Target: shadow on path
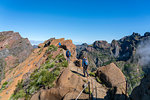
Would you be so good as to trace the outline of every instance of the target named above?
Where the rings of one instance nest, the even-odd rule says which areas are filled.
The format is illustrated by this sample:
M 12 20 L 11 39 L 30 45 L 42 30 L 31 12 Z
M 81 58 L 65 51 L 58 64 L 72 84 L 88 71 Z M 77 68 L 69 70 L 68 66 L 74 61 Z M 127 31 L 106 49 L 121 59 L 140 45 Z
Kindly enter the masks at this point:
M 80 73 L 79 73 L 76 71 L 72 71 L 72 72 L 81 76 L 84 77 L 84 75 Z

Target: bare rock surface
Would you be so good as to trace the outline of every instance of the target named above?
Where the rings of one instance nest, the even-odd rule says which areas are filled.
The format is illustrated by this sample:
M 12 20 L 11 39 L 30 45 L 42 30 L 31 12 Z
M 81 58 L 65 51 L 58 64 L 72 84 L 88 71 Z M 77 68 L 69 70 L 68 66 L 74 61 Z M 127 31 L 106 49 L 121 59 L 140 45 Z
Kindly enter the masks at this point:
M 33 98 L 37 98 L 35 97 L 40 96 L 41 99 L 39 100 L 50 100 L 52 98 L 53 98 L 52 100 L 60 100 L 65 97 L 65 100 L 71 100 L 68 98 L 70 98 L 75 95 L 71 92 L 76 92 L 74 93 L 79 94 L 80 92 L 83 88 L 82 86 L 84 85 L 84 81 L 77 75 L 72 73 L 69 69 L 65 69 L 62 73 L 58 80 L 56 84 L 56 87 L 46 90 L 40 91 L 40 95 L 35 94 L 31 99 L 32 100 L 37 100 L 35 99 Z M 38 100 L 40 99 L 36 99 Z
M 15 67 L 20 63 L 24 61 L 31 53 L 33 48 L 28 39 L 26 38 L 22 38 L 18 32 L 8 31 L 3 31 L 5 32 L 0 32 L 0 60 L 1 58 L 0 64 L 2 65 L 2 60 L 5 64 L 4 63 L 2 67 L 1 65 L 0 68 L 1 69 L 2 69 L 0 73 L 1 75 L 1 80 L 4 76 L 3 72 L 5 72 L 5 73 L 10 69 Z
M 98 67 L 97 74 L 98 76 L 107 87 L 116 87 L 117 88 L 117 92 L 115 93 L 122 94 L 124 93 L 125 95 L 126 83 L 125 77 L 119 68 L 113 63 L 110 64 L 99 68 Z

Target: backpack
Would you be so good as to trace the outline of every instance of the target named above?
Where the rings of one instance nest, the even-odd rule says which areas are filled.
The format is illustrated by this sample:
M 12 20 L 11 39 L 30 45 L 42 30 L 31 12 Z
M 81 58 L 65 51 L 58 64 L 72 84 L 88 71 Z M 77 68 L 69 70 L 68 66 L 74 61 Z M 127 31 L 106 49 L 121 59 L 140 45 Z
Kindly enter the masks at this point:
M 61 43 L 59 41 L 59 46 L 61 46 Z
M 86 58 L 84 61 L 84 65 L 87 66 L 88 66 L 88 60 Z
M 67 58 L 68 57 L 70 56 L 70 52 L 68 50 L 66 53 Z

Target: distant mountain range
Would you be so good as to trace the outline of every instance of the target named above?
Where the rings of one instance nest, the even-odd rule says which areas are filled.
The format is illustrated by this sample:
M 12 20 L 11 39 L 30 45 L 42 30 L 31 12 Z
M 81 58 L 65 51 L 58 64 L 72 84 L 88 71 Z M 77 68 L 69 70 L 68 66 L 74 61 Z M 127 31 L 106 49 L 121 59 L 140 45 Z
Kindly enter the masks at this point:
M 150 69 L 149 65 L 150 63 L 149 57 L 150 53 L 149 54 L 150 47 L 149 43 L 150 45 L 150 32 L 147 32 L 143 35 L 145 36 L 142 36 L 138 33 L 133 33 L 132 35 L 126 36 L 122 38 L 119 40 L 114 40 L 110 43 L 109 43 L 106 41 L 95 41 L 93 44 L 89 45 L 85 43 L 81 45 L 76 45 L 77 49 L 77 57 L 78 59 L 82 59 L 85 55 L 88 58 L 89 62 L 89 66 L 93 71 L 98 69 L 96 68 L 109 64 L 113 62 L 120 68 L 128 80 L 130 85 L 128 90 L 129 94 L 130 94 L 133 88 L 137 86 L 140 82 L 140 78 L 134 80 L 130 80 L 130 79 L 138 76 L 142 74 L 143 74 L 143 69 L 145 73 L 146 72 Z M 143 62 L 146 65 L 142 65 Z M 143 46 L 140 46 L 141 45 Z
M 30 40 L 30 43 L 33 45 L 37 45 L 44 42 L 45 41 L 42 41 Z

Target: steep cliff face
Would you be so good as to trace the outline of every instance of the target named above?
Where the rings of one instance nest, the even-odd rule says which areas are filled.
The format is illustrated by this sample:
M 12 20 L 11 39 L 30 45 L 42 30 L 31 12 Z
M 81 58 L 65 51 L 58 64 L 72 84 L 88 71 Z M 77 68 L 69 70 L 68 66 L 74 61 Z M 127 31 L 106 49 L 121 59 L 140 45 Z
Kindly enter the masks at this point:
M 133 89 L 132 93 L 131 94 L 131 100 L 150 100 L 150 65 L 149 67 L 150 63 L 150 51 L 149 53 L 150 49 L 150 41 L 149 39 L 144 41 L 139 45 L 139 46 L 137 50 L 137 54 L 138 54 L 140 59 L 139 60 L 140 65 L 143 66 L 143 69 L 145 73 L 143 76 L 144 76 L 140 83 L 140 85 L 139 85 Z M 146 37 L 148 34 L 145 34 Z
M 141 81 L 141 84 L 135 88 L 133 90 L 131 94 L 131 100 L 150 100 L 150 74 L 146 75 Z
M 22 38 L 18 32 L 8 31 L 4 31 L 6 32 L 0 32 L 0 66 L 1 64 L 0 69 L 1 69 L 0 72 L 1 77 L 0 80 L 5 76 L 5 72 L 6 73 L 11 69 L 15 67 L 20 63 L 24 61 L 31 53 L 33 48 L 28 39 L 26 38 Z

